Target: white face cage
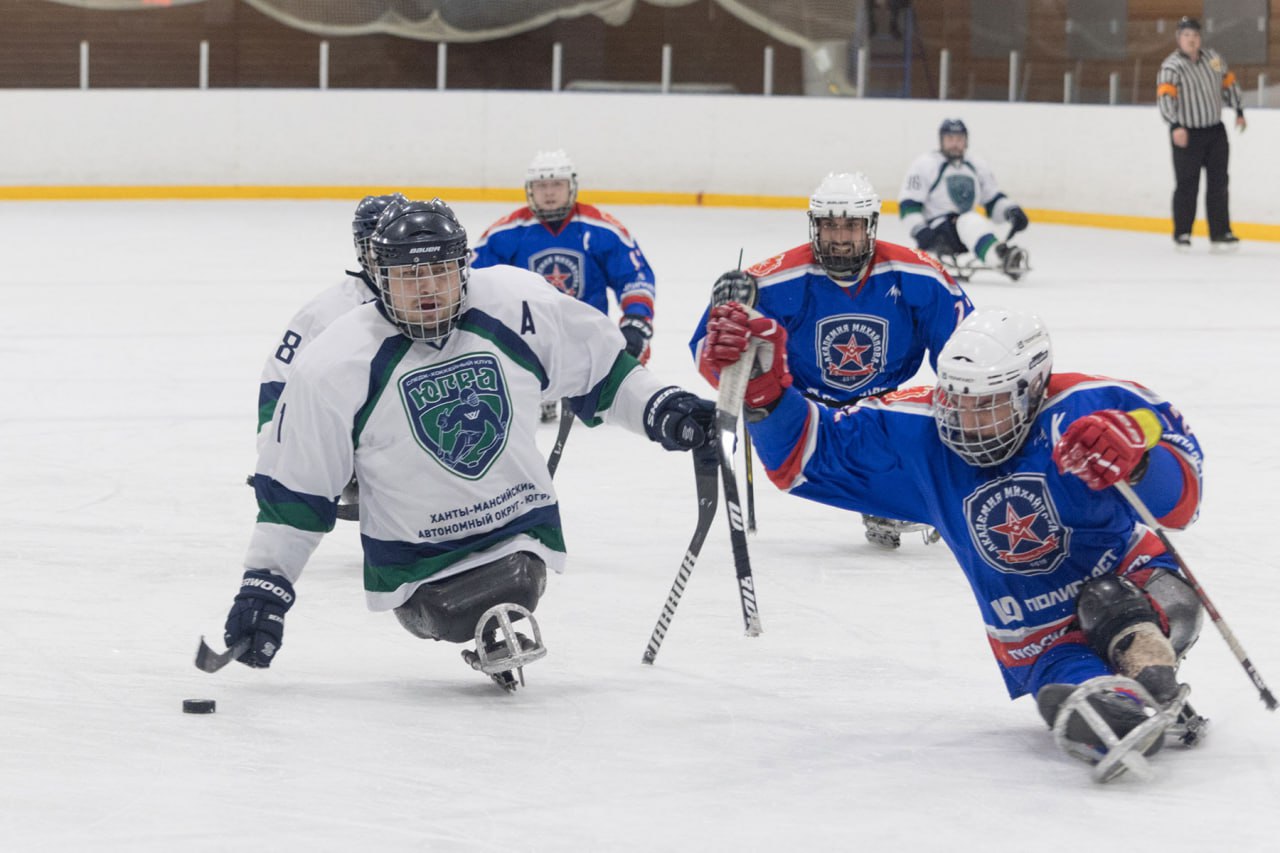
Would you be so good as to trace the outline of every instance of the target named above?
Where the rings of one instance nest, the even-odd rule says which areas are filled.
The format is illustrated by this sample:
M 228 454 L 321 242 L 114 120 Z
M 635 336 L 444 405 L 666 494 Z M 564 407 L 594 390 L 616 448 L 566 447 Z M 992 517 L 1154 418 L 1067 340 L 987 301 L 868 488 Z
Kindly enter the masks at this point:
M 547 177 L 531 178 L 525 182 L 526 199 L 530 209 L 540 221 L 550 223 L 562 222 L 570 215 L 576 203 L 578 188 L 576 176 Z M 567 182 L 568 186 L 567 201 L 561 205 L 544 208 L 539 206 L 535 200 L 534 185 L 545 181 L 562 180 Z
M 834 279 L 849 280 L 858 279 L 874 255 L 878 222 L 878 212 L 861 215 L 820 214 L 810 211 L 810 240 L 814 254 L 826 273 Z M 836 240 L 823 240 L 820 233 L 823 222 L 836 224 L 841 223 L 851 224 L 857 220 L 862 220 L 866 223 L 865 236 L 861 241 L 855 237 L 852 241 Z
M 968 464 L 977 467 L 988 467 L 1000 464 L 1014 454 L 1022 444 L 1028 432 L 1041 395 L 1032 393 L 1024 381 L 1016 390 L 984 394 L 963 394 L 949 391 L 940 384 L 935 390 L 933 401 L 935 422 L 940 440 Z
M 466 259 L 454 259 L 430 263 L 377 267 L 377 281 L 383 306 L 389 318 L 408 336 L 416 341 L 437 342 L 444 340 L 451 332 L 465 305 L 469 269 Z

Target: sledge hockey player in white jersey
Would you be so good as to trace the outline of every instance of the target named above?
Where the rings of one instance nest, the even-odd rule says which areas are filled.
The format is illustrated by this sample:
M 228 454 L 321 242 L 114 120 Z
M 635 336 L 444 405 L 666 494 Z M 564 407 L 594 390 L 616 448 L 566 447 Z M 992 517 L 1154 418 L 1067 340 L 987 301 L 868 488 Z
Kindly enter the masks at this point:
M 576 416 L 591 426 L 606 420 L 647 436 L 669 450 L 691 450 L 708 442 L 715 405 L 677 387 L 664 385 L 625 350 L 625 341 L 613 323 L 591 307 L 541 285 L 534 273 L 506 266 L 472 270 L 466 233 L 446 204 L 435 200 L 396 206 L 384 214 L 372 239 L 378 298 L 339 317 L 299 358 L 280 398 L 254 478 L 260 513 L 246 554 L 244 579 L 227 618 L 224 640 L 247 666 L 269 667 L 281 646 L 285 615 L 295 601 L 294 585 L 318 542 L 335 524 L 336 497 L 355 471 L 362 489 L 361 532 L 367 605 L 374 611 L 393 610 L 403 627 L 418 637 L 455 643 L 478 642 L 463 658 L 507 689 L 514 689 L 524 665 L 546 653 L 533 612 L 545 587 L 546 568 L 562 569 L 565 548 L 552 479 L 534 441 L 542 397 L 569 398 Z M 532 637 L 515 633 L 510 623 L 527 619 Z
M 621 222 L 600 209 L 577 201 L 578 184 L 575 166 L 563 150 L 537 153 L 526 170 L 525 185 L 527 205 L 491 225 L 476 243 L 473 267 L 480 268 L 505 263 L 535 271 L 558 289 L 608 314 L 610 291 L 621 311 L 619 326 L 627 342 L 627 351 L 645 365 L 649 360 L 654 315 L 655 281 L 652 269 L 639 246 Z M 544 402 L 543 421 L 555 420 L 555 401 Z
M 259 454 L 270 438 L 269 425 L 294 363 L 298 356 L 328 325 L 351 309 L 377 298 L 377 288 L 374 282 L 369 243 L 380 215 L 393 202 L 406 203 L 407 199 L 399 193 L 377 196 L 366 196 L 358 204 L 352 220 L 353 242 L 360 271 L 347 271 L 344 279 L 321 293 L 301 308 L 289 322 L 284 333 L 264 364 L 260 380 L 258 400 L 258 432 L 257 443 Z M 358 485 L 354 479 L 344 489 L 337 516 L 347 520 L 358 519 Z
M 895 390 L 911 380 L 928 356 L 930 367 L 960 320 L 973 309 L 967 294 L 929 257 L 909 248 L 876 239 L 881 201 L 870 181 L 860 173 L 828 174 L 810 196 L 808 212 L 810 241 L 739 272 L 726 273 L 717 284 L 718 289 L 737 280 L 748 290 L 758 292 L 755 309 L 787 328 L 789 365 L 798 391 L 825 406 L 840 407 Z M 922 524 L 864 514 L 866 540 L 887 550 L 899 547 L 903 531 L 919 531 L 930 537 Z M 705 312 L 689 344 L 703 377 L 718 388 L 718 372 L 709 362 L 712 354 L 706 351 L 707 319 Z
M 711 347 L 723 370 L 755 337 L 763 341 L 746 394 L 748 429 L 775 486 L 797 495 L 837 507 L 890 514 L 924 506 L 969 581 L 986 625 L 988 639 L 1011 698 L 1030 693 L 1061 748 L 1093 763 L 1100 782 L 1133 768 L 1146 769 L 1144 757 L 1160 749 L 1166 735 L 1192 746 L 1205 721 L 1185 705 L 1187 688 L 1176 681 L 1180 659 L 1198 636 L 1203 608 L 1163 541 L 1113 485 L 1125 482 L 1163 526 L 1182 529 L 1196 519 L 1201 491 L 1202 452 L 1194 434 L 1174 407 L 1139 384 L 1079 374 L 1053 373 L 1052 345 L 1043 324 L 1033 315 L 978 309 L 959 326 L 938 357 L 938 386 L 903 390 L 835 413 L 788 389 L 784 329 L 732 303 L 714 310 Z
M 967 152 L 968 130 L 960 119 L 947 119 L 939 126 L 939 149 L 920 155 L 911 165 L 903 182 L 899 203 L 900 218 L 919 248 L 940 258 L 958 280 L 967 281 L 975 271 L 986 268 L 997 269 L 1017 281 L 1030 271 L 1028 251 L 1008 242 L 1014 235 L 1028 227 L 1029 221 L 1023 209 L 1009 200 L 999 189 L 992 171 L 983 160 Z M 994 232 L 993 223 L 1010 226 L 1005 240 L 1000 240 Z M 974 258 L 963 265 L 956 259 L 966 252 L 972 252 Z M 974 209 L 980 204 L 986 209 L 986 216 Z

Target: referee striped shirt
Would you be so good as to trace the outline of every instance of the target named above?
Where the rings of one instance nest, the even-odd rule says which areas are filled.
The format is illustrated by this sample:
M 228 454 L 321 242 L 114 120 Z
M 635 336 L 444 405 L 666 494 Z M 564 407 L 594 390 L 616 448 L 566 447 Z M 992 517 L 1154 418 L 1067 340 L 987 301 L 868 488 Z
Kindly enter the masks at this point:
M 1202 47 L 1195 63 L 1182 51 L 1176 50 L 1163 61 L 1158 75 L 1157 100 L 1162 117 L 1171 127 L 1208 128 L 1221 123 L 1221 112 L 1224 106 L 1234 108 L 1238 116 L 1243 116 L 1242 96 L 1235 75 L 1216 51 Z

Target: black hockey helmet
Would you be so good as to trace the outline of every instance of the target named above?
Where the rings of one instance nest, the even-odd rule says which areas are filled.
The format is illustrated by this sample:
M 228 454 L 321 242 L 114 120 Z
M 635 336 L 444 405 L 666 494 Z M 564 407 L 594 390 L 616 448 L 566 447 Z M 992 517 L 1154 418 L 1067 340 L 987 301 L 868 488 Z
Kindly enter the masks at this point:
M 357 257 L 361 267 L 371 282 L 374 276 L 373 259 L 370 253 L 370 240 L 374 232 L 380 216 L 388 206 L 394 204 L 408 204 L 408 199 L 399 192 L 385 195 L 368 195 L 359 202 L 354 213 L 352 224 L 353 240 Z
M 449 206 L 437 198 L 427 202 L 394 203 L 382 212 L 370 242 L 383 314 L 413 340 L 440 341 L 448 335 L 465 306 L 467 288 L 469 247 L 466 232 Z M 406 304 L 406 294 L 417 294 L 408 300 L 414 304 Z
M 1198 19 L 1188 16 L 1182 16 L 1175 27 L 1175 35 L 1186 29 L 1190 29 L 1200 33 L 1201 25 Z

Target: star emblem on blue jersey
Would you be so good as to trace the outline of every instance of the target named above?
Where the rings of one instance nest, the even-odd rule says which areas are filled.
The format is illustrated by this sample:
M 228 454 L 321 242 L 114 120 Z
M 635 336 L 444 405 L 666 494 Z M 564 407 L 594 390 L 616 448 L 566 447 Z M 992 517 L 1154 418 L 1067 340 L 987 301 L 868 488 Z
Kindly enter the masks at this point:
M 1043 474 L 1013 474 L 983 484 L 964 501 L 965 518 L 971 537 L 984 561 L 998 571 L 1011 574 L 1038 575 L 1053 572 L 1067 555 L 1070 530 L 1062 525 Z
M 867 315 L 838 315 L 825 318 L 818 323 L 815 330 L 815 344 L 825 383 L 846 392 L 872 384 L 883 372 L 887 356 L 888 324 L 884 318 Z
M 585 285 L 584 274 L 586 267 L 585 257 L 577 251 L 560 247 L 552 247 L 530 255 L 528 262 L 529 269 L 539 274 L 558 290 L 575 298 L 581 299 Z

